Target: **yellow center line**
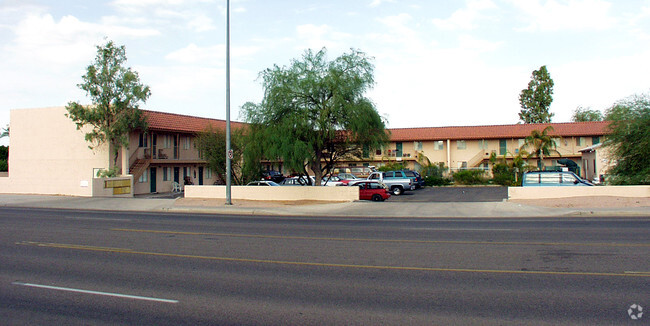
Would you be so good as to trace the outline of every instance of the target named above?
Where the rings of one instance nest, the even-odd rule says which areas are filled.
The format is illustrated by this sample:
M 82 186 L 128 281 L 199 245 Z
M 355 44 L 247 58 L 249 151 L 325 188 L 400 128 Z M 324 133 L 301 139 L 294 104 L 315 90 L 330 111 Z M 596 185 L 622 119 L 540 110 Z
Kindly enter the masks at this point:
M 324 263 L 288 261 L 262 259 L 209 256 L 167 253 L 136 251 L 129 249 L 87 246 L 70 244 L 45 243 L 26 241 L 15 243 L 18 245 L 49 247 L 62 249 L 66 249 L 128 254 L 178 258 L 209 260 L 217 261 L 236 262 L 268 264 L 301 266 L 343 268 L 387 270 L 412 271 L 443 272 L 482 273 L 505 274 L 540 275 L 584 276 L 636 277 L 650 277 L 650 273 L 637 273 L 585 272 L 569 272 L 506 270 L 477 269 L 457 268 L 443 268 L 408 266 L 359 265 L 355 264 Z
M 245 234 L 221 233 L 199 232 L 172 231 L 158 230 L 114 228 L 110 231 L 142 233 L 182 235 L 234 237 L 245 238 L 275 239 L 296 240 L 311 240 L 334 241 L 367 242 L 404 243 L 439 244 L 459 244 L 482 245 L 519 245 L 542 246 L 585 246 L 590 247 L 597 246 L 620 247 L 650 247 L 650 243 L 641 243 L 637 244 L 629 243 L 581 243 L 559 242 L 505 242 L 483 241 L 456 241 L 434 240 L 419 240 L 397 239 L 378 239 L 356 238 L 318 237 L 290 236 L 261 235 Z

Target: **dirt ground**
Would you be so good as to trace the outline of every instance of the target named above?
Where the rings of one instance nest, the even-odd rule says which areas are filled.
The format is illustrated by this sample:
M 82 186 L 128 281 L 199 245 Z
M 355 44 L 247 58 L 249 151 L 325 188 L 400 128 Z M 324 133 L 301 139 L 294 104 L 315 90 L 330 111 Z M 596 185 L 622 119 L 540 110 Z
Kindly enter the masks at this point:
M 612 208 L 635 207 L 650 207 L 650 197 L 624 197 L 602 196 L 591 196 L 587 197 L 576 197 L 547 199 L 532 199 L 526 200 L 522 199 L 516 200 L 509 200 L 509 202 L 518 203 L 528 205 L 557 208 Z

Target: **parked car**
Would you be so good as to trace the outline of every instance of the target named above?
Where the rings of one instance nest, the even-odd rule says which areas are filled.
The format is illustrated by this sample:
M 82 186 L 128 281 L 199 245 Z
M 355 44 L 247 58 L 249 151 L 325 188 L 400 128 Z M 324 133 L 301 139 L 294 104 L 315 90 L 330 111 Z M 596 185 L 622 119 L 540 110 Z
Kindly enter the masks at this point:
M 390 172 L 374 172 L 369 175 L 368 180 L 376 180 L 381 182 L 389 188 L 393 195 L 397 196 L 401 195 L 404 191 L 416 189 L 411 178 L 396 178 L 394 173 Z
M 579 177 L 575 173 L 567 171 L 533 171 L 524 173 L 522 181 L 522 187 L 539 186 L 593 186 L 592 183 Z
M 352 187 L 359 187 L 359 198 L 362 200 L 383 201 L 387 199 L 391 196 L 389 192 L 388 187 L 384 184 L 378 181 L 372 180 L 358 180 L 350 183 L 349 186 Z
M 304 186 L 308 185 L 306 180 L 305 177 L 287 177 L 289 178 L 285 178 L 282 182 L 278 183 L 283 186 Z
M 425 183 L 424 179 L 421 176 L 419 172 L 410 170 L 402 170 L 401 172 L 407 177 L 413 179 L 414 184 L 416 188 L 420 188 L 424 187 Z
M 249 182 L 247 185 L 248 186 L 280 186 L 279 184 L 273 181 L 263 180 L 258 181 Z
M 280 172 L 272 170 L 268 170 L 270 171 L 264 171 L 262 174 L 264 180 L 269 180 L 278 183 L 282 182 L 285 178 Z
M 344 183 L 338 176 L 334 175 L 332 176 L 328 176 L 323 178 L 321 184 L 324 186 L 338 186 L 343 184 Z

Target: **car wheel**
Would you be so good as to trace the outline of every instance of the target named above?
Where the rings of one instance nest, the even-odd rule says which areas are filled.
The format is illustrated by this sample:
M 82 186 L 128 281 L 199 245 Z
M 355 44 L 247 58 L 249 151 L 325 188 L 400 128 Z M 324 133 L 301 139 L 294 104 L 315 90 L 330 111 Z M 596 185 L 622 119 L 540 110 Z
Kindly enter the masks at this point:
M 372 197 L 372 201 L 383 201 L 383 200 L 382 196 L 378 194 L 374 194 Z
M 392 191 L 395 196 L 397 196 L 401 195 L 403 191 L 401 187 L 393 187 Z

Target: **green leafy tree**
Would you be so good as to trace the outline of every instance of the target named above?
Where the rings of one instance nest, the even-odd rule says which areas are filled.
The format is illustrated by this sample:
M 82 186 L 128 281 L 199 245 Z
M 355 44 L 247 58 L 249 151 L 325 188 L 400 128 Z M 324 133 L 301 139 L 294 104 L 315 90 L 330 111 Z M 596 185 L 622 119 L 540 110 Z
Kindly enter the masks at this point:
M 538 163 L 538 169 L 542 171 L 544 166 L 543 162 L 544 156 L 550 156 L 552 152 L 560 153 L 557 150 L 557 145 L 554 139 L 548 134 L 555 129 L 551 126 L 547 126 L 543 131 L 533 130 L 530 135 L 525 138 L 525 141 L 520 150 L 524 150 L 525 148 L 529 148 L 526 153 L 529 153 L 528 157 L 537 157 Z
M 603 114 L 598 110 L 594 110 L 587 108 L 578 107 L 574 111 L 571 120 L 574 122 L 600 121 L 604 120 L 603 119 Z
M 541 66 L 539 70 L 533 71 L 532 76 L 527 88 L 522 90 L 519 97 L 520 104 L 522 108 L 519 114 L 519 119 L 525 123 L 550 123 L 554 114 L 549 112 L 549 108 L 553 100 L 552 96 L 554 83 L 547 70 L 546 66 Z
M 125 46 L 116 46 L 112 41 L 108 41 L 104 46 L 97 46 L 97 53 L 94 62 L 88 67 L 82 83 L 76 86 L 85 91 L 92 101 L 92 105 L 85 106 L 75 102 L 69 102 L 66 108 L 68 112 L 66 115 L 75 122 L 78 130 L 86 126 L 90 126 L 90 131 L 85 134 L 86 141 L 90 142 L 89 148 L 93 149 L 103 144 L 108 143 L 112 149 L 114 167 L 116 165 L 120 148 L 129 145 L 129 132 L 138 129 L 146 130 L 146 122 L 139 107 L 140 102 L 144 103 L 150 95 L 150 88 L 140 83 L 138 73 L 129 68 L 123 66 L 126 61 Z
M 202 159 L 207 161 L 209 169 L 213 171 L 222 181 L 226 180 L 226 146 L 226 130 L 209 127 L 203 132 L 199 133 L 195 139 L 195 144 L 199 152 Z M 243 138 L 241 129 L 236 129 L 231 131 L 231 150 L 233 150 L 233 158 L 231 161 L 233 184 L 242 184 L 242 168 Z
M 610 181 L 614 184 L 639 184 L 646 185 L 650 184 L 650 94 L 634 95 L 634 96 L 620 101 L 606 111 L 606 120 L 611 121 L 609 126 L 610 132 L 604 144 L 610 148 L 611 158 L 615 164 L 608 172 L 610 176 Z
M 251 128 L 256 144 L 261 145 L 265 157 L 271 159 L 281 158 L 286 169 L 306 174 L 310 169 L 315 174 L 316 186 L 320 184 L 323 175 L 330 173 L 337 161 L 349 158 L 361 158 L 364 148 L 381 148 L 388 140 L 385 125 L 374 105 L 364 94 L 374 83 L 374 67 L 369 57 L 363 52 L 352 50 L 331 61 L 326 58 L 326 48 L 316 52 L 307 50 L 301 59 L 294 59 L 288 67 L 275 66 L 260 73 L 265 92 L 262 102 L 258 104 L 246 103 L 242 108 L 244 119 L 251 124 Z

